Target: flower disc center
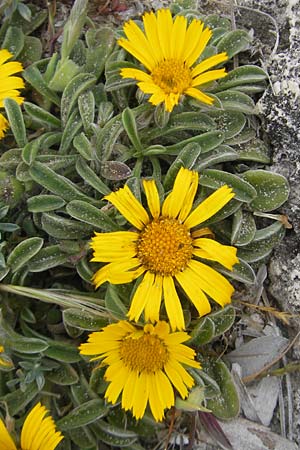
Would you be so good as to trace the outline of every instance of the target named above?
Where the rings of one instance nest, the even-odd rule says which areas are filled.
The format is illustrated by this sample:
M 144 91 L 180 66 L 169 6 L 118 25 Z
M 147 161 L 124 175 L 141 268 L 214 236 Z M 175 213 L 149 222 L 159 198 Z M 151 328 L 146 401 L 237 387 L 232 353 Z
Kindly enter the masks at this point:
M 184 270 L 192 257 L 193 248 L 192 243 L 192 239 L 186 226 L 175 219 L 161 217 L 148 224 L 140 234 L 137 244 L 137 255 L 144 267 L 151 272 L 163 275 L 174 275 L 180 271 Z
M 156 84 L 167 94 L 173 93 L 176 94 L 180 94 L 184 93 L 187 88 L 191 86 L 192 81 L 191 72 L 189 68 L 181 61 L 174 59 L 168 59 L 160 62 L 153 70 L 151 75 L 154 82 Z
M 169 356 L 168 349 L 158 336 L 147 334 L 144 335 L 136 339 L 129 337 L 121 342 L 120 347 L 120 355 L 125 365 L 132 370 L 140 372 L 156 372 L 162 369 L 167 361 Z

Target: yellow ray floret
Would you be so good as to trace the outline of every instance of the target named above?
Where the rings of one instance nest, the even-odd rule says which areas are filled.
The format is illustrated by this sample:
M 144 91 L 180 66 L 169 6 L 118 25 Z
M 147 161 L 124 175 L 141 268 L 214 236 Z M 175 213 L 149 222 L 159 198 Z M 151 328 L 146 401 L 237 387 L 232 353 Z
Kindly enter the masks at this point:
M 123 78 L 131 78 L 137 80 L 139 88 L 145 93 L 150 95 L 149 102 L 155 105 L 163 102 L 167 111 L 171 112 L 178 103 L 181 95 L 188 95 L 208 105 L 213 103 L 213 97 L 201 91 L 199 87 L 213 81 L 226 76 L 225 69 L 209 70 L 229 59 L 225 52 L 210 57 L 194 65 L 205 49 L 212 35 L 212 31 L 199 20 L 195 19 L 188 25 L 187 20 L 184 16 L 178 16 L 173 20 L 170 9 L 163 9 L 154 14 L 153 12 L 145 13 L 143 17 L 144 30 L 143 32 L 135 22 L 131 20 L 124 25 L 125 38 L 118 39 L 118 44 L 131 54 L 144 66 L 147 71 L 131 68 L 123 68 L 120 73 Z
M 224 276 L 201 260 L 215 261 L 231 271 L 237 261 L 236 248 L 218 243 L 209 229 L 204 227 L 193 230 L 222 209 L 234 196 L 232 189 L 225 185 L 218 189 L 193 209 L 193 204 L 198 186 L 198 173 L 181 167 L 178 173 L 172 190 L 161 205 L 155 180 L 144 180 L 143 184 L 148 205 L 149 213 L 134 196 L 127 186 L 106 196 L 107 200 L 111 202 L 136 229 L 131 231 L 121 231 L 109 233 L 96 233 L 91 242 L 91 247 L 94 251 L 92 261 L 107 263 L 96 272 L 92 280 L 97 288 L 107 281 L 113 284 L 129 283 L 141 276 L 140 282 L 134 292 L 128 314 L 130 320 L 138 321 L 143 312 L 147 321 L 155 322 L 159 320 L 161 304 L 163 299 L 172 330 L 185 328 L 184 318 L 180 300 L 177 292 L 178 284 L 196 308 L 200 316 L 209 313 L 211 309 L 208 296 L 223 307 L 231 301 L 233 288 Z
M 24 86 L 24 82 L 22 78 L 14 76 L 11 76 L 23 70 L 22 63 L 14 61 L 12 62 L 7 62 L 13 55 L 9 51 L 5 49 L 0 49 L 0 108 L 4 108 L 4 101 L 6 98 L 10 98 L 14 100 L 19 104 L 23 103 L 23 99 L 20 95 L 19 89 L 22 89 Z M 5 133 L 9 126 L 8 122 L 2 114 L 0 114 L 0 140 L 4 137 Z
M 45 417 L 47 411 L 45 407 L 38 403 L 30 412 L 27 416 L 24 422 L 21 433 L 21 446 L 17 447 L 9 433 L 2 420 L 0 418 L 0 446 L 1 450 L 17 450 L 17 448 L 21 450 L 54 450 L 63 438 L 62 434 L 56 430 L 55 424 L 51 416 Z
M 200 365 L 195 359 L 195 354 L 194 350 L 182 344 L 190 338 L 186 332 L 171 333 L 169 325 L 165 321 L 160 321 L 156 325 L 148 324 L 142 328 L 138 328 L 125 321 L 121 321 L 115 324 L 108 325 L 99 332 L 95 332 L 89 335 L 88 342 L 81 344 L 79 350 L 82 355 L 94 356 L 94 359 L 103 359 L 103 365 L 108 365 L 104 378 L 110 383 L 105 394 L 105 398 L 112 403 L 116 403 L 121 394 L 122 409 L 131 411 L 136 420 L 143 417 L 148 403 L 156 421 L 161 421 L 164 416 L 164 410 L 172 407 L 175 401 L 174 392 L 174 386 L 183 398 L 187 397 L 189 388 L 193 386 L 194 380 L 181 364 L 200 369 Z

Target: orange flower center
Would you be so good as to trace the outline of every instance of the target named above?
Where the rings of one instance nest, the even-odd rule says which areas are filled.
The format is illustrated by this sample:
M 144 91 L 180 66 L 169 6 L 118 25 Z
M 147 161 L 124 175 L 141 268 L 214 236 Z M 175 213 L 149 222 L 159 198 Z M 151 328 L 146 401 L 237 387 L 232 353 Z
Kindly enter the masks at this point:
M 191 87 L 192 81 L 191 73 L 190 69 L 186 66 L 184 62 L 176 59 L 168 59 L 160 62 L 153 70 L 151 75 L 154 82 L 157 85 L 167 94 L 173 93 L 176 94 L 180 94 L 184 93 L 187 88 Z
M 184 270 L 192 257 L 193 249 L 191 236 L 186 226 L 175 219 L 161 217 L 149 223 L 139 235 L 137 246 L 137 255 L 143 266 L 148 270 L 154 273 L 164 275 L 174 275 L 180 271 Z
M 120 355 L 125 366 L 134 371 L 143 372 L 156 372 L 163 369 L 169 357 L 169 353 L 166 346 L 158 336 L 149 334 L 145 334 L 138 338 L 129 337 L 120 343 Z

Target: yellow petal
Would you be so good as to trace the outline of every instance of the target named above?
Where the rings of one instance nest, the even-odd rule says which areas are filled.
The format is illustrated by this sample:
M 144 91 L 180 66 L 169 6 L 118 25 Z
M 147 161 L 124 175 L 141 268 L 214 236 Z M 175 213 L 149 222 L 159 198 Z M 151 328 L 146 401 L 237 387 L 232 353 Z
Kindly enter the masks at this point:
M 171 58 L 177 59 L 181 60 L 183 56 L 184 46 L 186 34 L 187 21 L 186 17 L 182 16 L 177 16 L 173 24 L 172 35 L 170 41 L 170 48 Z
M 232 188 L 229 188 L 226 184 L 213 193 L 196 207 L 188 217 L 184 223 L 189 229 L 194 227 L 200 224 L 211 217 L 224 207 L 235 195 L 232 191 Z
M 186 62 L 189 67 L 193 65 L 196 60 L 200 57 L 203 51 L 207 45 L 212 35 L 212 31 L 206 27 L 203 31 L 203 26 L 200 22 L 200 26 L 197 27 L 197 34 L 189 36 L 189 40 L 191 43 L 190 48 L 185 53 L 185 58 Z M 194 40 L 194 46 L 193 43 L 193 38 Z
M 177 369 L 180 364 L 176 363 L 176 361 L 170 358 L 170 360 L 165 364 L 164 369 L 167 375 L 171 382 L 175 387 L 183 399 L 187 396 L 188 392 L 186 387 Z
M 160 214 L 160 200 L 158 192 L 156 185 L 155 180 L 143 180 L 143 185 L 145 192 L 146 197 L 148 206 L 153 217 L 154 218 L 158 218 Z
M 9 124 L 5 117 L 0 113 L 0 138 L 1 140 L 4 136 L 7 129 L 9 128 Z
M 151 290 L 149 288 L 149 295 L 147 296 L 144 313 L 146 322 L 147 321 L 155 322 L 159 320 L 159 315 L 162 297 L 162 281 L 163 279 L 161 275 L 156 275 Z
M 142 418 L 144 415 L 146 407 L 149 397 L 149 377 L 150 375 L 148 373 L 142 372 L 137 379 L 136 383 L 135 394 L 132 411 L 135 418 L 138 419 Z
M 22 78 L 13 76 L 11 76 L 4 80 L 3 80 L 0 86 L 0 95 L 4 93 L 6 93 L 11 90 L 15 90 L 19 89 L 24 88 L 24 82 Z
M 202 61 L 197 65 L 194 67 L 191 74 L 194 79 L 197 75 L 198 75 L 206 71 L 219 64 L 228 60 L 227 52 L 223 52 L 212 56 Z
M 2 63 L 4 63 L 9 59 L 13 57 L 13 55 L 6 49 L 1 49 L 0 52 L 0 66 L 4 64 Z M 0 71 L 2 68 L 0 67 Z
M 215 70 L 212 70 L 201 74 L 194 78 L 192 82 L 192 87 L 195 87 L 224 77 L 227 75 L 225 69 L 219 69 Z
M 120 73 L 123 78 L 131 78 L 140 81 L 147 82 L 151 82 L 152 80 L 151 76 L 146 73 L 143 71 L 138 69 L 128 68 L 125 68 L 121 69 Z
M 181 330 L 185 329 L 185 325 L 183 313 L 181 304 L 179 300 L 178 295 L 175 288 L 173 278 L 170 276 L 163 276 L 163 289 L 164 299 L 166 310 L 170 323 L 172 330 L 176 330 L 177 329 Z
M 138 372 L 136 371 L 129 371 L 128 375 L 125 380 L 124 388 L 122 394 L 122 407 L 125 411 L 130 410 L 134 407 L 133 406 L 135 398 L 135 390 L 138 376 Z
M 46 408 L 39 403 L 30 411 L 30 412 L 26 418 L 22 429 L 21 436 L 21 445 L 22 449 L 39 450 L 54 450 L 59 443 L 63 438 L 60 432 L 57 432 L 55 428 L 55 424 L 52 417 L 43 418 L 47 412 Z
M 143 32 L 140 28 L 134 21 L 131 20 L 125 24 L 123 28 L 126 35 L 129 41 L 134 47 L 138 50 L 142 49 L 143 58 L 147 61 L 147 67 L 150 71 L 154 67 L 157 62 L 153 52 L 152 45 L 150 45 L 148 40 Z
M 120 46 L 124 48 L 127 52 L 131 54 L 139 61 L 140 61 L 150 72 L 153 66 L 153 61 L 151 57 L 149 60 L 149 56 L 144 54 L 143 49 L 140 48 L 137 44 L 127 40 L 128 39 L 120 38 L 117 42 Z
M 157 24 L 158 38 L 160 43 L 161 51 L 165 59 L 169 59 L 171 56 L 170 42 L 170 38 L 173 26 L 173 22 L 171 13 L 169 9 L 162 9 L 157 11 Z
M 128 314 L 129 320 L 139 321 L 138 320 L 144 309 L 147 302 L 149 294 L 151 293 L 154 287 L 155 281 L 155 275 L 147 270 L 141 282 L 137 288 L 134 294 Z
M 236 255 L 237 251 L 236 247 L 223 245 L 212 239 L 200 238 L 193 240 L 193 246 L 198 247 L 200 249 L 195 249 L 193 253 L 197 256 L 202 258 L 219 262 L 221 264 L 228 269 L 232 270 L 233 265 L 239 261 Z
M 233 287 L 225 277 L 218 272 L 212 268 L 196 260 L 192 260 L 189 264 L 189 268 L 193 271 L 194 277 L 197 281 L 199 287 L 214 300 L 223 307 L 231 302 L 231 297 L 234 291 Z
M 214 100 L 211 96 L 208 95 L 203 93 L 203 92 L 196 88 L 190 87 L 185 92 L 185 94 L 197 99 L 203 103 L 210 105 L 213 104 Z
M 147 212 L 131 191 L 128 186 L 123 186 L 125 187 L 120 189 L 116 192 L 113 192 L 104 197 L 107 200 L 114 205 L 123 216 L 133 225 L 138 229 L 142 229 L 145 225 L 149 223 L 149 217 Z
M 163 419 L 165 406 L 162 396 L 161 390 L 161 386 L 157 385 L 157 377 L 159 372 L 157 372 L 150 375 L 149 373 L 149 405 L 154 418 L 156 421 L 160 421 Z
M 193 19 L 189 26 L 188 26 L 185 34 L 185 38 L 183 50 L 183 61 L 187 61 L 188 57 L 193 53 L 194 49 L 198 47 L 199 46 L 204 25 L 200 20 L 194 19 Z M 189 68 L 193 63 L 194 62 L 187 64 Z
M 100 262 L 111 262 L 119 260 L 126 258 L 130 259 L 136 256 L 136 242 L 138 238 L 138 234 L 134 232 L 118 231 L 119 232 L 103 233 L 95 233 L 95 236 L 91 240 L 91 247 L 94 251 L 91 261 Z
M 143 19 L 144 27 L 146 36 L 150 45 L 152 49 L 153 55 L 157 62 L 161 61 L 163 59 L 163 55 L 161 49 L 157 28 L 157 19 L 155 14 L 151 11 L 144 14 Z
M 12 61 L 14 62 L 9 62 L 3 65 L 0 70 L 0 79 L 2 82 L 6 80 L 4 79 L 10 76 L 23 70 L 23 67 L 21 63 L 20 62 Z
M 208 300 L 206 296 L 201 289 L 201 286 L 199 286 L 199 279 L 189 267 L 183 272 L 179 272 L 174 276 L 179 283 L 196 308 L 200 316 L 207 314 L 211 311 L 211 307 Z
M 0 448 L 4 450 L 17 450 L 16 446 L 13 441 L 4 424 L 2 420 L 0 418 Z M 0 59 L 1 57 L 1 50 L 0 52 Z M 1 67 L 0 69 L 1 71 Z
M 166 198 L 162 206 L 162 215 L 171 218 L 177 218 L 178 214 L 181 213 L 181 218 L 183 217 L 185 219 L 189 212 L 192 206 L 197 188 L 198 184 L 198 176 L 197 172 L 186 169 L 181 167 L 176 177 L 173 188 L 171 192 Z M 182 213 L 181 210 L 185 210 Z
M 125 258 L 124 260 L 120 260 L 106 265 L 97 271 L 94 275 L 92 279 L 97 288 L 105 282 L 107 281 L 113 284 L 121 284 L 130 282 L 137 278 L 145 269 L 139 267 L 141 262 L 136 258 L 130 258 L 132 259 Z
M 124 385 L 129 375 L 129 370 L 123 365 L 125 364 L 120 364 L 116 376 L 114 376 L 109 385 L 106 391 L 105 396 L 106 399 L 113 404 L 117 403 L 118 398 L 124 387 Z M 104 379 L 108 379 L 106 375 L 108 370 L 112 366 L 110 366 L 105 373 L 104 378 Z

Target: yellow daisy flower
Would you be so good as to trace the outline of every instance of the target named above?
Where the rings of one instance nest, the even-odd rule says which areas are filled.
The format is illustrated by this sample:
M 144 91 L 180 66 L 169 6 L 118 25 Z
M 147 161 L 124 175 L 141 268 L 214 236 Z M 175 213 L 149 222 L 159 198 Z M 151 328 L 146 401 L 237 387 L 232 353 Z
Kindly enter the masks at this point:
M 1 419 L 0 420 L 0 446 L 1 450 L 54 450 L 63 438 L 62 433 L 55 431 L 55 424 L 51 416 L 44 418 L 47 412 L 46 408 L 39 403 L 38 403 L 29 413 L 24 422 L 21 434 L 21 439 L 20 446 L 17 447 Z
M 175 287 L 174 278 L 195 306 L 201 316 L 210 312 L 211 308 L 206 294 L 222 306 L 229 304 L 234 289 L 225 277 L 212 268 L 195 258 L 216 261 L 231 271 L 237 261 L 236 248 L 220 244 L 207 236 L 212 234 L 207 228 L 191 230 L 210 218 L 234 197 L 232 189 L 224 185 L 208 197 L 191 212 L 198 185 L 198 173 L 181 167 L 178 173 L 171 192 L 164 201 L 161 209 L 158 191 L 154 180 L 143 180 L 144 190 L 152 218 L 127 186 L 105 196 L 136 229 L 131 231 L 121 231 L 106 233 L 96 233 L 91 242 L 91 246 L 94 252 L 92 261 L 109 263 L 98 270 L 93 277 L 93 281 L 97 288 L 107 281 L 113 284 L 129 283 L 143 274 L 144 275 L 133 296 L 128 316 L 130 320 L 138 320 L 144 310 L 145 321 L 158 322 L 161 302 L 163 296 L 167 314 L 173 330 L 185 328 L 182 308 Z
M 212 35 L 212 31 L 208 28 L 204 28 L 204 23 L 194 18 L 188 26 L 186 17 L 178 15 L 173 22 L 170 9 L 163 9 L 158 11 L 156 16 L 153 12 L 143 14 L 144 33 L 132 19 L 124 25 L 124 31 L 127 38 L 118 39 L 118 44 L 142 63 L 149 73 L 142 70 L 131 68 L 121 68 L 121 77 L 126 78 L 132 78 L 138 81 L 139 88 L 146 94 L 151 94 L 149 101 L 154 105 L 164 102 L 166 110 L 171 112 L 178 103 L 181 95 L 185 94 L 193 97 L 208 105 L 213 104 L 213 98 L 198 89 L 199 86 L 226 76 L 225 69 L 208 70 L 228 59 L 226 52 L 214 55 L 193 66 L 205 49 Z
M 142 329 L 134 326 L 126 321 L 122 321 L 107 326 L 100 332 L 95 332 L 89 335 L 88 342 L 80 345 L 80 353 L 84 355 L 97 355 L 92 360 L 103 359 L 102 365 L 108 365 L 104 378 L 110 383 L 104 397 L 111 403 L 116 403 L 120 394 L 122 393 L 122 409 L 131 410 L 135 418 L 139 419 L 143 417 L 148 402 L 153 415 L 156 421 L 161 421 L 164 416 L 164 409 L 174 406 L 174 392 L 172 384 L 184 399 L 188 394 L 188 389 L 194 385 L 194 380 L 184 368 L 182 364 L 196 368 L 200 368 L 200 364 L 194 360 L 195 354 L 194 350 L 182 344 L 189 339 L 189 335 L 184 332 L 170 333 L 170 327 L 166 322 L 160 321 L 156 325 L 148 324 Z
M 13 55 L 9 51 L 5 49 L 0 49 L 0 83 L 2 87 L 0 89 L 0 108 L 4 108 L 4 100 L 7 98 L 11 98 L 15 100 L 18 104 L 22 104 L 24 99 L 20 95 L 19 89 L 24 88 L 24 82 L 22 78 L 14 76 L 11 76 L 23 70 L 22 63 L 14 61 L 7 62 Z M 9 127 L 7 119 L 0 113 L 0 139 L 4 138 L 5 132 Z

